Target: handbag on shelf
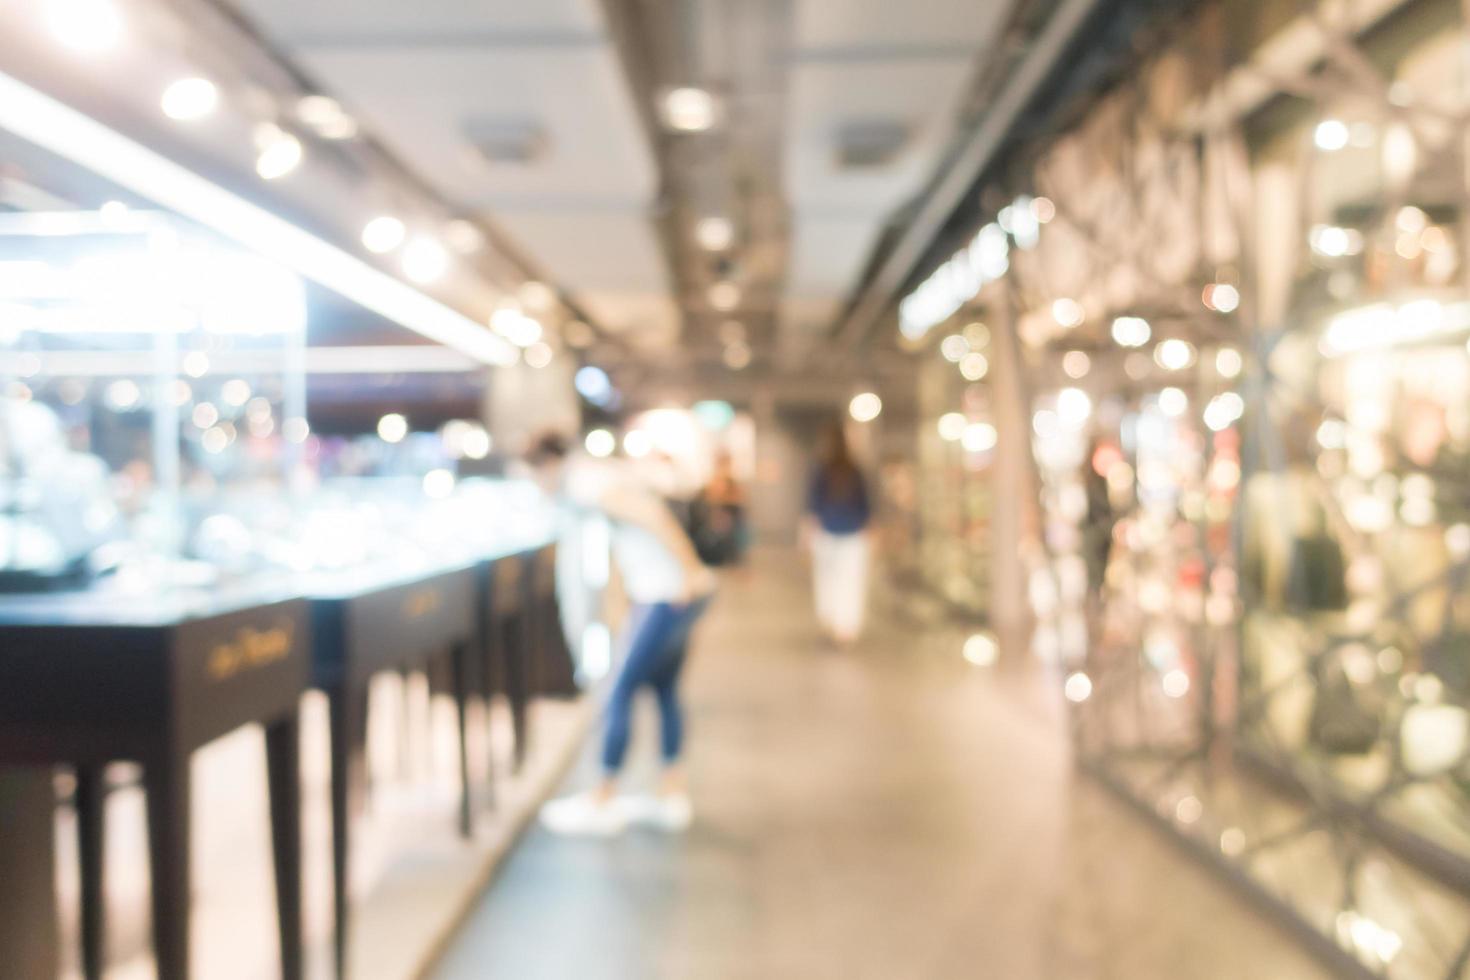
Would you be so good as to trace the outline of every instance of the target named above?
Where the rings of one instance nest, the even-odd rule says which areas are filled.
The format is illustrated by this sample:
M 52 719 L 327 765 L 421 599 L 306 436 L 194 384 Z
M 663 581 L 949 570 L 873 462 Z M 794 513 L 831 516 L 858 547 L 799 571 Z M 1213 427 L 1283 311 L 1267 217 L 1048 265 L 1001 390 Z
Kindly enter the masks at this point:
M 1302 612 L 1319 612 L 1340 611 L 1348 606 L 1347 565 L 1342 545 L 1330 530 L 1325 506 L 1316 488 L 1308 489 L 1312 518 L 1293 536 L 1285 585 L 1286 604 L 1289 609 Z
M 1381 698 L 1369 687 L 1355 684 L 1348 675 L 1337 652 L 1330 650 L 1316 658 L 1314 666 L 1316 689 L 1308 724 L 1309 742 L 1318 749 L 1330 755 L 1363 755 L 1371 751 L 1379 740 L 1382 730 Z

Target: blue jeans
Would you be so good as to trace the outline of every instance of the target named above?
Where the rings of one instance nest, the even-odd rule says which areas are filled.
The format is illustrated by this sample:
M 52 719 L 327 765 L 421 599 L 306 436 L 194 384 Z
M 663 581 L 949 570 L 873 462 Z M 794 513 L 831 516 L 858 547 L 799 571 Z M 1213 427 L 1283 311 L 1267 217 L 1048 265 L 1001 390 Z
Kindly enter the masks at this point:
M 623 764 L 629 742 L 634 698 L 639 689 L 646 686 L 654 690 L 660 710 L 662 755 L 666 765 L 678 759 L 682 745 L 683 721 L 677 687 L 685 660 L 691 628 L 710 602 L 705 598 L 686 605 L 663 603 L 635 606 L 631 612 L 627 635 L 629 639 L 627 652 L 608 704 L 602 759 L 604 770 L 609 775 L 617 773 Z

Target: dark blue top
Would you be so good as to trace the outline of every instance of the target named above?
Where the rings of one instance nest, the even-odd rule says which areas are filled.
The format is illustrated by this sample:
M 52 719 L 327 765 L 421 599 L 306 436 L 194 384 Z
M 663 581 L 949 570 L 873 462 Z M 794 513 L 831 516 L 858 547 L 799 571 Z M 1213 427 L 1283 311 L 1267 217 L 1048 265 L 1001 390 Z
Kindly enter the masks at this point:
M 861 474 L 855 472 L 853 476 L 854 484 L 839 495 L 829 483 L 828 475 L 824 469 L 818 469 L 812 479 L 809 487 L 807 508 L 817 519 L 824 531 L 831 534 L 852 534 L 864 530 L 872 516 L 866 484 Z

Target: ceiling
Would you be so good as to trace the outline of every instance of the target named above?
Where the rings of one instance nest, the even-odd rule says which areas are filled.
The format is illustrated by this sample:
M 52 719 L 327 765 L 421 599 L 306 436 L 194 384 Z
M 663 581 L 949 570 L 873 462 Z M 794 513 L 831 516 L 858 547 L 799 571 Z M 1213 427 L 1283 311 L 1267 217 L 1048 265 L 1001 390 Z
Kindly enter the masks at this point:
M 800 0 L 795 4 L 784 169 L 793 215 L 793 244 L 784 312 L 789 327 L 805 331 L 826 329 L 851 290 L 888 218 L 924 187 L 940 163 L 981 54 L 995 41 L 1006 22 L 1010 4 L 938 0 L 897 4 L 880 0 Z M 840 166 L 839 134 L 843 127 L 884 124 L 904 133 L 904 144 L 890 160 L 873 166 Z
M 732 316 L 749 324 L 758 359 L 764 346 L 806 349 L 824 335 L 858 281 L 888 223 L 927 185 L 943 162 L 979 68 L 1009 20 L 1012 3 L 954 0 L 659 0 L 427 0 L 230 0 L 286 57 L 347 106 L 384 145 L 453 206 L 491 222 L 603 326 L 645 349 L 670 350 L 676 337 L 683 367 L 691 350 L 719 354 L 718 328 Z M 652 108 L 665 90 L 695 84 L 717 93 L 727 108 L 720 126 L 710 133 L 687 135 L 661 131 Z M 730 216 L 739 231 L 733 253 L 710 256 L 691 239 L 694 220 L 711 212 Z M 709 308 L 707 287 L 722 277 L 739 282 L 743 305 L 728 314 Z
M 480 215 L 501 229 L 558 282 L 571 289 L 599 324 L 635 339 L 669 337 L 678 324 L 663 261 L 648 216 L 657 183 L 656 169 L 594 0 L 491 0 L 479 3 L 445 0 L 406 4 L 398 0 L 237 0 L 237 5 L 290 58 L 338 98 L 406 164 L 464 212 Z M 476 149 L 484 134 L 535 147 L 527 160 L 491 159 Z

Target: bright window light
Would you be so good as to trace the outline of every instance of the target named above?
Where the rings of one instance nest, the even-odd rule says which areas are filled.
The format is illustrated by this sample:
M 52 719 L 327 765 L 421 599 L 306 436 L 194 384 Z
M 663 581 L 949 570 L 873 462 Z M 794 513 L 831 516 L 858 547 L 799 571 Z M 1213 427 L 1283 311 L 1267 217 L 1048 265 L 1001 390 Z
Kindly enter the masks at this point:
M 137 195 L 190 218 L 366 308 L 425 337 L 461 351 L 487 364 L 506 364 L 515 360 L 512 348 L 471 319 L 320 238 L 255 205 L 7 75 L 0 73 L 0 127 L 93 171 Z
M 193 121 L 207 117 L 215 111 L 219 102 L 219 92 L 213 82 L 201 77 L 182 78 L 168 86 L 161 98 L 161 109 L 168 118 L 180 121 Z

